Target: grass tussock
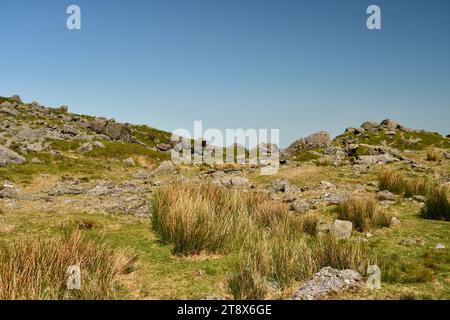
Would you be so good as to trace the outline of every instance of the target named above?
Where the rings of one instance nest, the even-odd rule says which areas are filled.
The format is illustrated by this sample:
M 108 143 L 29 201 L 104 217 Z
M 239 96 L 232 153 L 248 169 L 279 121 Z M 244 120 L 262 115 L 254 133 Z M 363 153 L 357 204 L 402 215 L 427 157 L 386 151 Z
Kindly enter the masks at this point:
M 365 198 L 349 198 L 345 200 L 338 205 L 338 213 L 339 219 L 351 221 L 356 229 L 361 232 L 377 228 L 389 227 L 392 216 L 384 209 L 380 208 L 376 199 L 369 197 Z
M 438 162 L 443 160 L 443 156 L 442 153 L 440 153 L 434 150 L 428 150 L 426 154 L 426 159 L 427 161 Z
M 295 238 L 281 234 L 256 238 L 249 243 L 247 248 L 241 252 L 240 258 L 235 263 L 232 274 L 229 275 L 227 281 L 230 292 L 235 299 L 264 299 L 269 294 L 274 294 L 273 290 L 276 289 L 276 294 L 288 291 L 299 281 L 303 281 L 324 267 L 329 266 L 339 269 L 353 269 L 365 274 L 368 265 L 376 261 L 369 249 L 362 243 L 336 239 L 328 235 L 308 238 Z
M 202 252 L 215 253 L 228 252 L 240 244 L 245 236 L 254 228 L 269 226 L 287 214 L 288 206 L 272 202 L 266 197 L 259 194 L 247 193 L 205 184 L 196 185 L 190 184 L 172 185 L 159 190 L 153 198 L 153 214 L 152 221 L 153 227 L 160 235 L 163 241 L 174 243 L 174 254 L 197 254 Z
M 426 195 L 431 187 L 431 183 L 425 178 L 421 177 L 417 177 L 407 178 L 404 173 L 399 172 L 391 169 L 387 169 L 380 172 L 379 177 L 379 186 L 380 190 L 387 190 L 396 194 L 402 195 L 406 197 L 410 197 L 414 195 Z
M 119 254 L 107 248 L 104 243 L 95 242 L 84 237 L 78 229 L 59 240 L 31 239 L 23 239 L 17 242 L 0 244 L 0 299 L 33 299 L 109 299 L 116 298 L 120 285 L 119 280 L 121 275 L 131 272 L 135 258 Z M 81 290 L 67 290 L 67 284 L 68 276 L 67 272 L 68 266 L 79 265 L 81 272 Z
M 425 205 L 421 211 L 421 216 L 428 219 L 441 220 L 450 221 L 450 204 L 448 196 L 448 188 L 441 186 L 435 186 L 430 189 L 426 197 Z
M 232 252 L 236 254 L 231 273 L 227 277 L 229 292 L 237 299 L 262 299 L 274 290 L 280 293 L 284 292 L 297 282 L 305 279 L 325 266 L 331 266 L 339 269 L 351 268 L 364 273 L 369 262 L 373 260 L 371 252 L 362 243 L 335 239 L 329 236 L 318 235 L 319 217 L 313 214 L 301 216 L 289 212 L 287 206 L 273 201 L 262 195 L 208 185 L 183 184 L 163 187 L 153 197 L 153 226 L 163 240 L 174 244 L 174 254 L 184 254 Z

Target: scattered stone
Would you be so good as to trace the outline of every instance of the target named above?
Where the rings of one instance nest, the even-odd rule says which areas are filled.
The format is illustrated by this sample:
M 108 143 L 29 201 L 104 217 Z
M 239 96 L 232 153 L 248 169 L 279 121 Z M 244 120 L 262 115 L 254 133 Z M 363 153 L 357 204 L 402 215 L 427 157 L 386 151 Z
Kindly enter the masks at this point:
M 230 178 L 230 181 L 233 186 L 245 186 L 249 185 L 249 180 L 246 178 L 238 176 L 234 176 Z
M 61 130 L 61 133 L 70 135 L 71 136 L 75 136 L 79 134 L 79 131 L 74 127 L 70 125 L 66 124 L 64 124 Z
M 351 236 L 353 224 L 349 221 L 341 220 L 336 219 L 332 227 L 331 232 L 332 235 L 338 238 L 350 238 Z
M 400 241 L 401 246 L 402 245 L 407 246 L 423 246 L 425 245 L 425 241 L 423 239 L 417 238 L 405 238 Z
M 32 159 L 32 163 L 37 164 L 42 164 L 45 162 L 41 160 L 35 157 L 35 158 Z
M 7 107 L 4 107 L 0 108 L 0 113 L 2 113 L 12 116 L 18 116 L 19 114 L 19 112 L 13 109 Z
M 442 243 L 438 243 L 437 245 L 436 243 L 435 249 L 440 250 L 446 249 L 446 246 Z
M 320 185 L 322 188 L 323 189 L 328 189 L 335 188 L 334 184 L 333 184 L 330 182 L 326 181 L 322 181 L 321 180 Z
M 6 166 L 12 164 L 21 164 L 27 161 L 26 160 L 23 156 L 22 156 L 11 150 L 1 145 L 0 146 L 0 167 L 2 166 Z
M 396 217 L 392 217 L 390 222 L 390 226 L 391 228 L 398 227 L 401 225 L 401 221 L 397 218 Z
M 411 198 L 414 198 L 412 199 L 418 202 L 425 203 L 426 201 L 426 197 L 421 195 L 415 195 Z
M 445 153 L 444 151 L 444 156 L 446 159 L 450 159 L 450 151 L 446 151 Z
M 324 267 L 309 280 L 300 287 L 294 294 L 292 298 L 294 300 L 313 300 L 323 298 L 333 294 L 338 294 L 356 290 L 360 288 L 362 279 L 361 275 L 357 272 L 353 270 L 337 270 L 331 267 Z
M 291 210 L 292 210 L 297 213 L 301 214 L 305 213 L 312 208 L 311 207 L 311 206 L 307 201 L 303 200 L 297 200 L 293 202 L 290 205 Z
M 290 187 L 290 183 L 289 180 L 285 179 L 277 179 L 272 182 L 272 186 L 275 192 L 284 192 L 288 191 Z
M 153 172 L 154 175 L 167 175 L 172 174 L 176 172 L 176 169 L 172 161 L 168 160 L 161 162 L 161 163 Z
M 166 144 L 163 143 L 156 145 L 156 149 L 159 151 L 164 152 L 168 151 L 172 149 L 172 146 L 170 144 Z
M 134 179 L 143 180 L 149 179 L 151 176 L 152 175 L 148 172 L 144 170 L 140 170 L 132 175 Z
M 360 165 L 384 164 L 396 161 L 398 161 L 398 159 L 389 154 L 382 154 L 380 155 L 364 155 L 360 156 L 355 160 L 355 164 Z
M 75 195 L 82 194 L 83 192 L 80 188 L 76 188 L 72 186 L 70 186 L 64 183 L 60 182 L 61 183 L 58 183 L 51 189 L 46 193 L 51 196 L 71 195 Z
M 82 144 L 81 145 L 78 149 L 79 152 L 83 153 L 87 153 L 93 150 L 93 144 L 90 142 L 86 142 Z
M 129 158 L 123 160 L 123 163 L 128 165 L 135 166 L 136 164 L 133 158 L 129 157 Z
M 397 200 L 397 196 L 391 192 L 387 190 L 382 190 L 377 193 L 377 198 L 381 201 L 395 201 Z

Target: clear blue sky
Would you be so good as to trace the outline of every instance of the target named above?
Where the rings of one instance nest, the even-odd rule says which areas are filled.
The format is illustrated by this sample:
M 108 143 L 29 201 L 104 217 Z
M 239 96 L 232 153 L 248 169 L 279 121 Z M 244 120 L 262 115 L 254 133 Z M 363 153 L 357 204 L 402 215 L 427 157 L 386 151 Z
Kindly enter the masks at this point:
M 410 127 L 450 133 L 450 0 L 419 1 L 405 0 L 386 1 L 344 0 L 317 1 L 283 0 L 136 0 L 122 1 L 90 0 L 81 1 L 49 0 L 0 0 L 0 38 L 2 42 L 0 53 L 0 95 L 20 94 L 25 101 L 36 100 L 45 105 L 54 106 L 67 104 L 72 112 L 105 116 L 132 123 L 145 123 L 161 129 L 192 128 L 194 120 L 203 120 L 205 127 L 226 128 L 279 128 L 282 147 L 299 137 L 324 129 L 336 136 L 348 126 L 356 126 L 365 120 L 392 118 Z M 82 31 L 66 30 L 66 7 L 71 4 L 80 5 L 82 12 Z M 366 8 L 371 4 L 380 5 L 382 12 L 382 31 L 369 31 L 366 27 Z

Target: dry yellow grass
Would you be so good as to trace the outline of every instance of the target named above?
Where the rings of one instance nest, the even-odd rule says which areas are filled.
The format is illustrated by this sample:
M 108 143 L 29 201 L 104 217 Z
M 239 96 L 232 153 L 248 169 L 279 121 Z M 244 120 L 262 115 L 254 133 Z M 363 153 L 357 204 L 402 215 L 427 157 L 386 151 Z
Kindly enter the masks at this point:
M 401 172 L 395 171 L 391 169 L 387 169 L 380 172 L 379 177 L 379 186 L 380 190 L 387 190 L 397 194 L 400 194 L 406 197 L 410 197 L 414 195 L 426 195 L 428 190 L 430 186 L 430 182 L 426 178 L 422 177 L 417 177 L 407 178 L 405 174 Z
M 338 205 L 338 213 L 339 219 L 351 221 L 358 231 L 366 231 L 375 228 L 389 227 L 391 216 L 386 210 L 379 207 L 376 199 L 369 197 L 363 198 L 348 198 Z
M 118 254 L 107 248 L 104 244 L 95 242 L 87 239 L 78 230 L 69 234 L 63 239 L 56 241 L 42 239 L 24 239 L 10 243 L 1 243 L 0 258 L 0 300 L 25 299 L 110 299 L 115 297 L 118 289 L 120 276 L 131 271 L 135 258 Z M 68 277 L 67 268 L 74 265 L 79 266 L 81 271 L 81 290 L 68 290 L 66 285 Z

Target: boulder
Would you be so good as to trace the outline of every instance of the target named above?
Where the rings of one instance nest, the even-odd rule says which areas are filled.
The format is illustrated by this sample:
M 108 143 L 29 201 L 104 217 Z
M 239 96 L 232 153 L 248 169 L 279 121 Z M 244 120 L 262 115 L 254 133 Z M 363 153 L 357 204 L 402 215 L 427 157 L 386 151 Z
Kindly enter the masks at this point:
M 58 183 L 46 193 L 51 196 L 71 195 L 76 195 L 81 194 L 84 192 L 80 188 L 74 187 L 66 184 L 62 182 Z
M 341 220 L 336 219 L 333 224 L 331 230 L 331 234 L 336 237 L 339 238 L 350 238 L 351 236 L 353 224 L 349 221 Z
M 163 143 L 156 145 L 156 149 L 159 151 L 164 152 L 168 151 L 172 149 L 172 146 L 170 144 L 166 144 Z
M 10 100 L 12 100 L 19 103 L 22 103 L 22 101 L 19 95 L 12 95 L 14 96 L 10 97 Z
M 334 184 L 331 183 L 331 182 L 323 180 L 323 181 L 320 182 L 320 187 L 323 189 L 330 189 L 335 188 Z
M 376 122 L 367 121 L 361 124 L 361 128 L 362 128 L 367 131 L 375 131 L 379 128 L 379 124 Z
M 381 201 L 395 201 L 397 200 L 397 196 L 391 192 L 387 190 L 382 190 L 377 193 L 377 198 Z
M 367 165 L 380 164 L 384 164 L 392 162 L 399 160 L 398 159 L 389 154 L 382 154 L 378 155 L 363 155 L 358 157 L 354 162 L 357 165 L 363 165 L 361 166 Z
M 311 204 L 304 200 L 297 200 L 293 202 L 290 205 L 291 210 L 292 210 L 297 213 L 301 214 L 305 213 L 309 210 L 311 209 Z
M 285 179 L 277 179 L 272 182 L 272 186 L 275 192 L 284 192 L 288 191 L 290 187 L 290 183 L 289 180 Z
M 79 131 L 73 126 L 66 124 L 64 124 L 61 129 L 61 133 L 70 135 L 71 136 L 75 136 L 79 134 Z
M 246 178 L 238 176 L 234 176 L 232 177 L 231 177 L 230 181 L 233 186 L 245 186 L 249 184 L 249 180 Z
M 2 107 L 1 109 L 0 107 L 0 113 L 2 113 L 12 116 L 18 116 L 19 114 L 19 112 L 11 108 L 6 107 Z
M 106 128 L 107 122 L 108 121 L 98 118 L 95 119 L 88 124 L 88 128 L 99 134 L 103 133 L 105 126 Z
M 132 133 L 130 129 L 125 125 L 118 123 L 108 123 L 104 129 L 102 133 L 103 133 L 109 137 L 114 140 L 120 140 L 128 142 L 132 142 Z
M 91 142 L 87 142 L 82 144 L 81 145 L 78 149 L 78 152 L 85 153 L 89 152 L 93 150 L 93 144 Z
M 315 133 L 305 138 L 298 139 L 288 147 L 285 151 L 286 154 L 293 154 L 297 152 L 297 151 L 314 149 L 319 148 L 326 148 L 330 146 L 331 142 L 331 138 L 328 132 L 324 131 L 320 131 L 322 132 Z
M 6 166 L 12 164 L 21 164 L 27 161 L 26 160 L 23 156 L 22 156 L 11 150 L 1 145 L 0 146 L 0 167 L 2 166 Z
M 131 166 L 135 166 L 136 164 L 133 158 L 129 157 L 129 158 L 123 160 L 123 163 Z
M 402 224 L 401 223 L 399 219 L 395 217 L 392 217 L 390 222 L 390 226 L 391 228 L 398 227 Z
M 359 273 L 353 270 L 337 270 L 331 267 L 324 267 L 309 280 L 304 283 L 294 294 L 292 298 L 294 300 L 313 300 L 323 298 L 333 294 L 338 294 L 359 289 L 361 287 L 362 277 Z
M 381 122 L 380 126 L 388 130 L 394 130 L 398 128 L 399 126 L 399 124 L 394 121 L 389 119 L 386 119 Z
M 160 162 L 162 163 L 152 172 L 155 175 L 165 175 L 172 174 L 176 172 L 176 169 L 172 162 L 173 161 L 167 160 L 167 161 Z

